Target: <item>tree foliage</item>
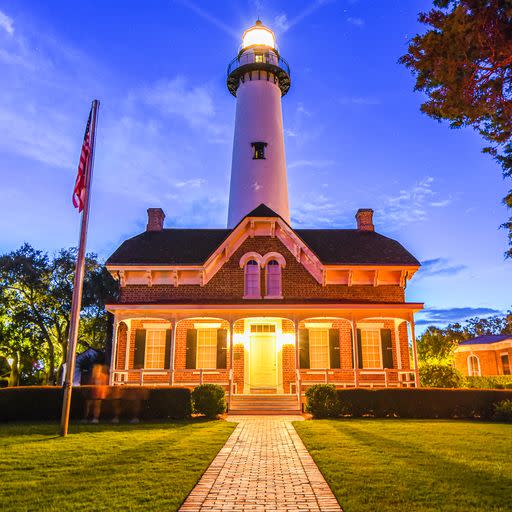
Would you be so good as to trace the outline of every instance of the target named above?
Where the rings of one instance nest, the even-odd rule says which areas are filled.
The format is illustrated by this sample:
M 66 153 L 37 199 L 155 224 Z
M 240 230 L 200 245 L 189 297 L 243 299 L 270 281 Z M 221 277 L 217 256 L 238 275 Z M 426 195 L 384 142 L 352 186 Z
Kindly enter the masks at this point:
M 478 131 L 489 144 L 483 151 L 491 154 L 501 166 L 505 178 L 512 178 L 512 0 L 434 0 L 432 9 L 428 12 L 419 14 L 419 21 L 428 27 L 426 33 L 413 37 L 406 54 L 400 58 L 400 62 L 410 69 L 416 77 L 415 90 L 425 92 L 428 98 L 421 106 L 422 111 L 436 120 L 447 120 L 453 128 L 469 126 Z M 510 249 L 505 254 L 512 258 L 512 217 L 502 225 L 508 230 Z M 512 189 L 502 201 L 508 208 L 512 208 Z
M 47 383 L 56 383 L 58 371 L 66 357 L 76 249 L 61 250 L 53 257 L 26 244 L 19 249 L 10 253 L 0 256 L 0 355 L 17 358 L 26 357 L 32 358 L 36 365 L 44 366 Z M 104 307 L 106 302 L 115 298 L 116 285 L 103 266 L 98 261 L 95 255 L 89 254 L 86 259 L 86 266 L 79 337 L 81 348 L 92 346 L 100 349 L 105 341 L 107 330 L 107 315 Z
M 496 315 L 482 318 L 478 317 L 474 317 L 467 320 L 464 325 L 457 323 L 450 324 L 445 328 L 441 328 L 434 326 L 429 327 L 418 337 L 417 344 L 418 356 L 420 361 L 424 361 L 434 360 L 440 362 L 451 361 L 455 350 L 459 342 L 479 336 L 486 335 L 497 335 L 512 334 L 512 310 L 503 315 Z

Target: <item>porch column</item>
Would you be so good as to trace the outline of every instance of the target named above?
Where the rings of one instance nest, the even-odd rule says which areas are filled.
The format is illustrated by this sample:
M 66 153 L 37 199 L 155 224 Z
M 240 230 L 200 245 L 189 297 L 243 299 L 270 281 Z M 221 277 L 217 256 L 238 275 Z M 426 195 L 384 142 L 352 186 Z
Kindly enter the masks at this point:
M 394 321 L 395 329 L 396 351 L 397 362 L 397 366 L 398 370 L 402 370 L 401 350 L 399 334 L 399 326 L 401 322 L 400 320 L 396 319 Z
M 419 387 L 419 369 L 418 362 L 417 347 L 415 333 L 415 329 L 414 318 L 412 315 L 410 320 L 411 332 L 412 342 L 413 348 L 413 352 L 415 371 L 415 387 Z
M 132 322 L 133 321 L 129 320 L 125 322 L 127 325 L 127 339 L 126 344 L 125 365 L 125 370 L 128 371 L 129 369 L 130 348 L 130 341 L 132 328 L 131 326 Z
M 299 321 L 294 321 L 295 337 L 295 361 L 296 369 L 295 367 L 296 379 L 296 389 L 298 402 L 299 410 L 302 410 L 301 397 L 301 385 L 300 362 L 300 356 L 299 349 L 300 351 L 299 342 Z
M 114 314 L 112 343 L 110 360 L 109 383 L 109 385 L 113 385 L 114 379 L 114 371 L 116 370 L 117 352 L 117 343 L 119 322 Z
M 357 346 L 357 326 L 356 321 L 352 320 L 351 322 L 352 332 L 352 345 L 353 355 L 354 377 L 354 384 L 356 388 L 358 385 L 358 376 L 359 360 L 359 356 Z
M 233 368 L 234 364 L 234 321 L 229 321 L 230 331 L 229 341 L 230 351 L 229 374 L 229 380 L 228 401 L 227 408 L 229 413 L 231 404 L 231 400 L 233 392 L 234 370 Z
M 170 358 L 170 386 L 174 386 L 174 377 L 175 355 L 176 337 L 177 325 L 178 323 L 175 319 L 171 321 L 171 335 Z

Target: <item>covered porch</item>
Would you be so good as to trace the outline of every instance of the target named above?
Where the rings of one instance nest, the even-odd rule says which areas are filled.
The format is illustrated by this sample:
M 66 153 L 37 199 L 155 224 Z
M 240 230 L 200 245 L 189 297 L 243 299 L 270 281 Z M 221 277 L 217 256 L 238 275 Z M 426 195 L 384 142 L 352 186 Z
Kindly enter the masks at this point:
M 111 384 L 182 386 L 192 387 L 204 383 L 216 383 L 226 388 L 229 401 L 232 395 L 267 394 L 302 396 L 309 386 L 319 383 L 333 384 L 338 387 L 416 387 L 419 381 L 414 323 L 414 312 L 422 308 L 422 304 L 405 304 L 325 305 L 313 307 L 303 305 L 209 306 L 119 305 L 108 307 L 115 316 L 112 365 L 110 377 Z

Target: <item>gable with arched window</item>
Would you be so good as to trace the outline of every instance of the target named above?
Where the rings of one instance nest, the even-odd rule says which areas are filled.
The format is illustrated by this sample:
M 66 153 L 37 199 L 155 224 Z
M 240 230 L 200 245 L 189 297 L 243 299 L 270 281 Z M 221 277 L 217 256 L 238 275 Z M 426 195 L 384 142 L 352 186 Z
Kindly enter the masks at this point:
M 467 363 L 468 361 L 468 375 L 471 376 L 481 376 L 480 362 L 478 356 L 477 356 L 473 354 L 473 355 L 468 356 Z

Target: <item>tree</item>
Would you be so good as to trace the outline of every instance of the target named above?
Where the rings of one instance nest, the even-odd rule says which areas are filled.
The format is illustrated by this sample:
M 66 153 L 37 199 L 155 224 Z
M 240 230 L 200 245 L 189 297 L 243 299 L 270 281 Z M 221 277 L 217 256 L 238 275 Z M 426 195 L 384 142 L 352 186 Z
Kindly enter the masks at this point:
M 0 302 L 9 321 L 10 343 L 16 338 L 22 339 L 25 332 L 29 331 L 32 348 L 37 349 L 38 355 L 46 364 L 47 382 L 54 383 L 59 379 L 57 371 L 66 358 L 76 249 L 62 250 L 53 258 L 25 243 L 19 250 L 0 256 Z M 86 256 L 86 265 L 82 306 L 82 319 L 79 337 L 82 347 L 99 346 L 105 342 L 107 318 L 104 306 L 107 300 L 114 300 L 117 288 L 113 280 L 93 254 Z
M 512 311 L 509 311 L 506 316 L 501 316 L 497 315 L 485 318 L 477 318 L 479 317 L 472 318 L 466 321 L 466 326 L 464 327 L 465 339 L 467 339 L 483 335 L 499 335 L 512 334 Z
M 482 150 L 492 155 L 501 166 L 505 178 L 512 178 L 512 0 L 434 0 L 432 9 L 427 13 L 419 13 L 419 21 L 428 27 L 427 32 L 412 39 L 407 52 L 399 61 L 412 71 L 416 78 L 415 90 L 427 93 L 427 99 L 421 106 L 422 111 L 438 121 L 447 120 L 452 128 L 470 126 L 480 133 L 489 145 Z M 512 258 L 512 217 L 501 226 L 508 229 L 509 247 L 505 255 Z M 508 208 L 512 208 L 512 189 L 502 201 Z
M 420 361 L 430 361 L 444 362 L 451 361 L 454 351 L 458 345 L 458 343 L 464 339 L 464 335 L 459 324 L 453 324 L 444 329 L 433 326 L 428 327 L 418 339 L 417 344 L 418 357 Z

